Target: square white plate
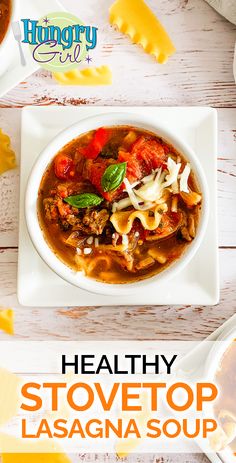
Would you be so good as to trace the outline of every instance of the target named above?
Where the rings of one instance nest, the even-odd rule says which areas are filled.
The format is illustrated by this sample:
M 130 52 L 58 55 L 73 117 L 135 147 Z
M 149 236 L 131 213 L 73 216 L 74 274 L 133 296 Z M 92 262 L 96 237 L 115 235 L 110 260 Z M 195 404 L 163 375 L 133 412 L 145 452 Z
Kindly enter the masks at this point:
M 11 57 L 7 66 L 1 66 L 0 77 L 0 97 L 4 95 L 27 77 L 39 69 L 39 65 L 33 59 L 28 46 L 24 44 L 23 49 L 26 60 L 26 66 L 22 66 L 20 62 L 20 57 L 17 43 L 14 38 L 12 31 L 10 31 L 11 35 L 10 50 Z M 20 20 L 26 18 L 38 19 L 51 12 L 64 10 L 58 0 L 36 0 L 18 0 L 17 10 L 17 16 L 13 19 Z
M 219 297 L 219 274 L 218 251 L 217 216 L 217 114 L 215 110 L 210 108 L 169 108 L 147 107 L 96 107 L 82 106 L 80 107 L 35 107 L 25 108 L 22 112 L 21 180 L 20 210 L 19 253 L 18 278 L 18 299 L 21 304 L 27 306 L 44 306 L 48 307 L 61 306 L 157 305 L 181 304 L 186 305 L 212 305 L 218 303 Z M 201 162 L 207 177 L 210 193 L 210 218 L 206 234 L 201 246 L 191 263 L 180 273 L 170 281 L 149 286 L 149 291 L 144 291 L 131 295 L 114 298 L 110 296 L 101 296 L 82 290 L 67 283 L 51 271 L 35 251 L 27 231 L 24 213 L 24 200 L 27 181 L 33 164 L 42 150 L 59 132 L 82 119 L 94 115 L 111 112 L 125 112 L 151 116 L 155 121 L 159 120 L 170 129 L 178 134 L 192 146 Z

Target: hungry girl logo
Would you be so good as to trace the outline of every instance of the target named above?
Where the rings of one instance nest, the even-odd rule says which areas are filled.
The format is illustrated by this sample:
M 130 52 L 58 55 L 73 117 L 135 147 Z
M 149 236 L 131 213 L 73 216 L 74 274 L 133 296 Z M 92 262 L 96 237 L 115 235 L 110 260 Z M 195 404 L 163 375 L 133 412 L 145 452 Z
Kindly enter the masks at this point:
M 78 68 L 78 64 L 89 58 L 89 52 L 95 48 L 97 44 L 97 28 L 92 26 L 86 26 L 76 16 L 63 12 L 51 13 L 40 20 L 22 19 L 23 27 L 23 38 L 22 43 L 29 44 L 33 59 L 42 67 L 53 72 L 65 72 L 74 68 Z

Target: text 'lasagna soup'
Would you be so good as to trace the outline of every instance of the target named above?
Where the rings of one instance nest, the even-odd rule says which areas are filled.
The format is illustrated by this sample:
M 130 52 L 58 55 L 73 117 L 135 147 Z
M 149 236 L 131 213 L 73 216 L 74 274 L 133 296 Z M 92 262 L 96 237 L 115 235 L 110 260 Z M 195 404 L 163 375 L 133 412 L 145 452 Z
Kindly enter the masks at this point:
M 202 201 L 202 196 L 189 163 L 174 148 L 152 133 L 129 126 L 106 127 L 84 134 L 67 145 L 58 153 L 43 176 L 39 192 L 39 219 L 45 238 L 56 255 L 66 264 L 77 271 L 83 271 L 87 276 L 102 282 L 116 284 L 130 283 L 150 277 L 164 270 L 180 257 L 196 236 Z

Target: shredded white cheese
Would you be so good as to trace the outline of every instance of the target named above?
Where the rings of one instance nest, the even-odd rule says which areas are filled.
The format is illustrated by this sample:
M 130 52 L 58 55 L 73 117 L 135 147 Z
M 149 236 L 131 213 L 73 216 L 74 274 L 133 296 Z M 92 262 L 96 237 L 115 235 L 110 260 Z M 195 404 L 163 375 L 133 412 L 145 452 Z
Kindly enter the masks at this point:
M 182 192 L 189 193 L 188 181 L 190 173 L 191 173 L 191 169 L 189 164 L 186 164 L 186 165 L 183 172 L 180 176 L 180 191 Z
M 186 165 L 183 173 L 179 175 L 179 173 L 181 166 L 181 162 L 176 163 L 170 156 L 167 162 L 167 170 L 163 171 L 162 168 L 157 169 L 147 176 L 142 179 L 142 180 L 131 185 L 127 178 L 123 179 L 128 197 L 113 204 L 112 212 L 114 213 L 132 205 L 137 210 L 143 211 L 151 209 L 157 204 L 161 203 L 166 189 L 170 189 L 173 194 L 177 194 L 181 191 L 188 193 L 189 192 L 188 183 L 188 179 L 191 171 L 190 164 Z M 142 184 L 141 188 L 135 189 L 134 187 L 140 184 L 141 182 Z
M 125 198 L 121 200 L 117 203 L 116 204 L 116 209 L 115 213 L 118 209 L 118 211 L 126 208 L 132 205 L 132 203 L 129 197 L 127 198 Z
M 84 255 L 88 255 L 91 254 L 92 250 L 92 248 L 84 248 Z
M 136 190 L 135 191 L 136 196 L 137 195 L 145 201 L 148 201 L 153 202 L 157 199 L 159 199 L 161 194 L 162 188 L 162 169 L 159 169 L 155 177 L 151 180 L 143 185 L 140 189 Z
M 152 206 L 153 205 L 149 202 L 150 203 L 145 203 L 142 199 L 142 202 L 136 195 L 136 190 L 133 190 L 129 181 L 126 177 L 124 180 L 124 181 L 126 188 L 126 190 L 129 196 L 131 203 L 136 210 L 147 210 L 151 208 Z
M 177 182 L 178 178 L 179 171 L 181 167 L 181 163 L 179 163 L 177 164 L 170 156 L 168 159 L 167 165 L 169 173 L 166 176 L 164 184 L 162 186 L 163 189 L 169 187 L 176 182 Z
M 129 242 L 129 240 L 128 235 L 122 235 L 122 243 L 124 246 L 128 246 Z
M 149 182 L 154 180 L 155 176 L 155 173 L 159 170 L 157 170 L 151 174 L 147 176 L 142 179 L 142 183 L 145 184 Z
M 94 238 L 91 236 L 87 239 L 86 243 L 87 241 L 87 244 L 92 245 L 93 243 Z
M 112 206 L 112 213 L 115 213 L 117 209 L 117 204 L 119 203 L 115 202 L 114 202 Z
M 99 245 L 99 239 L 97 238 L 95 238 L 95 247 L 98 247 Z
M 178 179 L 177 181 L 173 183 L 171 187 L 173 194 L 178 194 L 179 192 L 179 188 Z

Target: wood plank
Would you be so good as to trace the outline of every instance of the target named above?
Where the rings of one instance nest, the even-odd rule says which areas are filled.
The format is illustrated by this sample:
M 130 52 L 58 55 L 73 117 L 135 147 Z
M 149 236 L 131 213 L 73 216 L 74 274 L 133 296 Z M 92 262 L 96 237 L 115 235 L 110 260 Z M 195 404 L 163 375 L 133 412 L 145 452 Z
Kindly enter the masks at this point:
M 15 169 L 0 176 L 0 248 L 4 246 L 10 247 L 13 246 L 17 246 L 18 240 L 18 225 L 19 193 L 19 169 Z M 20 118 L 21 114 L 20 112 L 9 108 L 9 110 L 0 110 L 0 128 L 10 136 L 12 148 L 14 149 L 17 159 L 17 163 L 19 166 L 20 154 Z
M 172 454 L 155 456 L 152 454 L 135 454 L 131 455 L 126 458 L 120 459 L 114 455 L 110 454 L 82 454 L 78 455 L 70 455 L 71 463 L 120 463 L 118 462 L 127 463 L 209 463 L 207 457 L 202 454 Z M 0 457 L 0 462 L 2 461 Z
M 0 305 L 16 307 L 15 316 L 15 339 L 52 340 L 72 340 L 79 337 L 80 340 L 100 340 L 105 339 L 122 340 L 169 339 L 182 340 L 203 339 L 214 331 L 235 313 L 236 303 L 236 288 L 235 269 L 236 249 L 220 249 L 221 284 L 221 300 L 219 306 L 205 307 L 160 306 L 146 307 L 107 307 L 57 308 L 53 309 L 37 308 L 20 308 L 16 299 L 16 278 L 17 250 L 8 249 L 0 251 Z M 8 339 L 7 335 L 0 333 L 0 339 Z
M 218 166 L 218 206 L 220 242 L 221 246 L 236 246 L 236 236 L 235 232 L 236 228 L 236 159 L 236 110 L 225 110 L 218 110 L 219 124 L 219 143 Z
M 149 0 L 149 4 L 156 13 L 168 30 L 177 48 L 177 52 L 166 65 L 162 66 L 158 64 L 124 36 L 110 27 L 107 19 L 110 0 L 102 0 L 102 8 L 97 10 L 97 0 L 88 0 L 75 6 L 74 0 L 63 0 L 65 7 L 82 17 L 86 18 L 87 23 L 97 24 L 99 31 L 99 43 L 97 49 L 91 53 L 94 65 L 108 64 L 112 69 L 114 76 L 114 82 L 112 86 L 103 88 L 99 87 L 60 87 L 52 79 L 50 73 L 43 70 L 36 73 L 5 96 L 0 101 L 1 107 L 22 107 L 28 104 L 58 104 L 63 105 L 94 104 L 173 105 L 210 105 L 216 107 L 236 107 L 236 89 L 233 78 L 232 67 L 236 28 L 219 15 L 203 0 L 173 0 L 169 2 L 163 1 Z M 96 10 L 96 18 L 93 17 Z

